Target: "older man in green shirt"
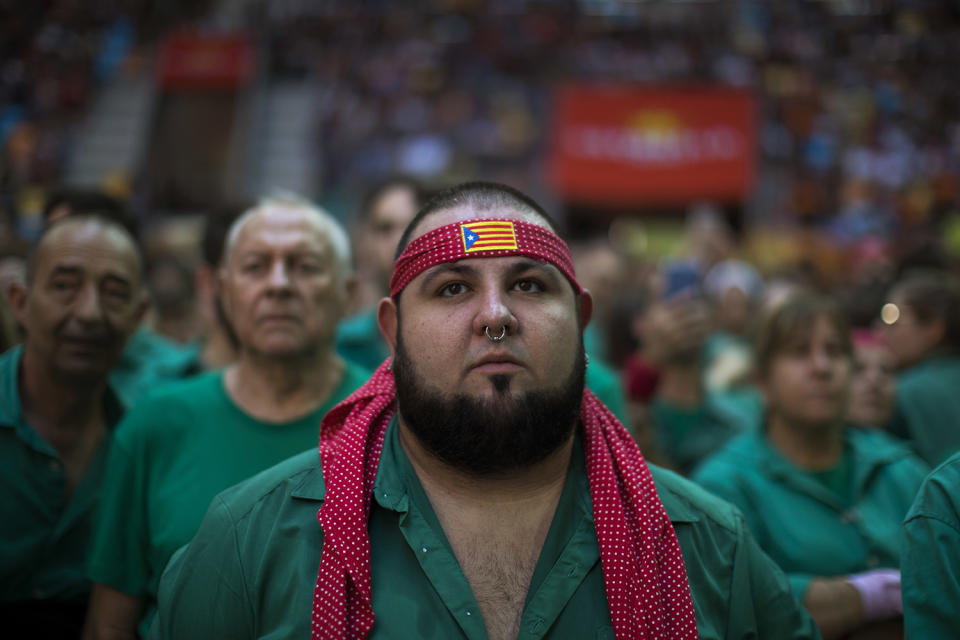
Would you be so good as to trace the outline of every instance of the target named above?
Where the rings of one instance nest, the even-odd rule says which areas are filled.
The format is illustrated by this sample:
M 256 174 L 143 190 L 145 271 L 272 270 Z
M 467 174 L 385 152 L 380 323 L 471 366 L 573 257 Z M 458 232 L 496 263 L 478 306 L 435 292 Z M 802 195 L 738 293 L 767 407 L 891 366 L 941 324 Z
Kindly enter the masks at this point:
M 671 474 L 649 469 L 626 430 L 584 385 L 583 328 L 591 318 L 592 297 L 575 279 L 569 252 L 543 210 L 526 196 L 500 184 L 470 183 L 447 190 L 428 203 L 404 234 L 388 297 L 379 303 L 378 322 L 391 347 L 391 363 L 380 367 L 363 387 L 327 415 L 321 427 L 319 452 L 307 452 L 218 496 L 190 546 L 172 561 L 163 580 L 154 635 L 161 638 L 254 637 L 421 637 L 425 638 L 658 637 L 818 637 L 811 622 L 792 596 L 785 578 L 753 543 L 736 510 Z
M 30 259 L 26 284 L 14 284 L 10 293 L 12 309 L 26 332 L 25 343 L 0 356 L 0 552 L 0 612 L 6 629 L 31 629 L 31 637 L 79 637 L 90 587 L 84 568 L 93 515 L 100 494 L 105 460 L 113 429 L 123 409 L 107 382 L 110 369 L 119 359 L 125 342 L 140 321 L 147 303 L 141 284 L 141 262 L 134 238 L 120 224 L 97 216 L 85 215 L 62 220 L 45 229 Z

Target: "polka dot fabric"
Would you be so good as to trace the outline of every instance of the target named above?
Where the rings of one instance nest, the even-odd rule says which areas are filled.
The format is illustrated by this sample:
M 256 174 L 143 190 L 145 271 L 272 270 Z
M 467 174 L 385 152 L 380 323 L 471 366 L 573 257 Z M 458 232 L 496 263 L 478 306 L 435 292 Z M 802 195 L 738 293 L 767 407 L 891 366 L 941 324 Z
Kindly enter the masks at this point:
M 561 238 L 545 227 L 520 221 L 497 218 L 486 218 L 458 222 L 440 227 L 418 237 L 410 242 L 395 262 L 390 284 L 391 296 L 396 296 L 414 278 L 423 271 L 438 264 L 469 258 L 485 258 L 521 255 L 554 265 L 566 276 L 578 294 L 584 291 L 576 279 L 573 263 L 569 249 Z M 491 221 L 506 221 L 514 224 L 518 249 L 466 252 L 461 235 L 461 226 Z
M 581 412 L 588 478 L 611 618 L 617 639 L 696 639 L 697 631 L 693 605 L 679 543 L 654 486 L 653 479 L 634 440 L 613 415 L 589 390 L 585 390 Z M 374 623 L 371 597 L 370 544 L 367 528 L 373 485 L 387 427 L 396 408 L 394 381 L 385 361 L 367 383 L 331 411 L 321 423 L 320 452 L 327 494 L 317 516 L 325 534 L 312 613 L 312 640 L 365 638 Z

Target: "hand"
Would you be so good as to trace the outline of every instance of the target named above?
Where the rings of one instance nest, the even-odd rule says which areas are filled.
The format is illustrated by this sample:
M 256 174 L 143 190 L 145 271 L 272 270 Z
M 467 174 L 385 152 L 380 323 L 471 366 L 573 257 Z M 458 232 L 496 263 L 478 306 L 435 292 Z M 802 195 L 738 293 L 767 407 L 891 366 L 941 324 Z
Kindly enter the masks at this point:
M 856 588 L 861 598 L 865 621 L 883 620 L 902 615 L 901 580 L 900 571 L 893 569 L 879 569 L 847 576 L 844 580 Z
M 659 302 L 651 306 L 646 315 L 644 324 L 643 341 L 644 345 L 643 356 L 649 363 L 658 368 L 662 368 L 678 361 L 695 361 L 699 356 L 702 345 L 709 331 L 710 317 L 708 309 L 703 301 L 695 298 L 677 298 L 672 300 Z

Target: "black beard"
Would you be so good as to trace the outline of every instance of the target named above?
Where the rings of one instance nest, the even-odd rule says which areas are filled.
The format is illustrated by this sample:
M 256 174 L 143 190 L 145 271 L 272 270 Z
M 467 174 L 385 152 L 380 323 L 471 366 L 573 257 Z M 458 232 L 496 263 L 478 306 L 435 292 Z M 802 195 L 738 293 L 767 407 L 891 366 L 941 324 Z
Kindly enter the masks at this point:
M 582 334 L 573 371 L 558 387 L 540 391 L 529 391 L 518 395 L 510 394 L 511 375 L 490 375 L 495 397 L 488 399 L 475 398 L 465 394 L 446 395 L 430 391 L 417 373 L 404 347 L 398 326 L 397 348 L 393 366 L 399 412 L 406 425 L 426 450 L 441 461 L 462 472 L 476 476 L 490 476 L 525 468 L 544 459 L 568 441 L 578 423 L 584 387 L 585 361 Z

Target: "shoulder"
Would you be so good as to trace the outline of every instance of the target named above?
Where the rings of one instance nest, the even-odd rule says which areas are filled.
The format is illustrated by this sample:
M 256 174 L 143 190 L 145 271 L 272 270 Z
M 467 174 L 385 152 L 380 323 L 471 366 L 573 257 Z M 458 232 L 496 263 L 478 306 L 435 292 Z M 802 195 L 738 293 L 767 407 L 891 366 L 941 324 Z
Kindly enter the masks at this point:
M 709 526 L 716 526 L 735 534 L 739 533 L 741 516 L 737 508 L 728 502 L 717 497 L 690 481 L 671 471 L 653 465 L 649 465 L 658 493 L 670 519 L 674 524 L 683 522 L 690 523 L 703 523 Z
M 194 428 L 202 422 L 192 419 L 210 409 L 222 390 L 222 371 L 216 371 L 162 385 L 142 399 L 126 412 L 115 433 L 115 439 L 119 442 L 129 442 L 156 432 L 161 432 L 165 438 L 179 429 Z
M 906 523 L 918 518 L 931 518 L 939 520 L 951 526 L 955 529 L 960 530 L 960 453 L 956 453 L 937 467 L 925 478 L 918 492 L 916 499 L 906 517 Z
M 846 432 L 848 441 L 853 450 L 855 456 L 861 459 L 865 457 L 876 461 L 897 473 L 904 473 L 922 478 L 928 473 L 929 468 L 913 451 L 906 443 L 879 429 L 873 428 L 867 428 L 847 427 Z
M 12 422 L 16 420 L 15 414 L 20 412 L 16 408 L 20 406 L 17 378 L 17 373 L 23 345 L 17 345 L 0 354 L 0 422 Z
M 214 503 L 219 508 L 229 513 L 232 520 L 236 522 L 261 513 L 278 513 L 288 499 L 296 498 L 317 503 L 322 502 L 325 491 L 319 453 L 314 447 L 279 463 L 222 492 L 215 498 Z
M 720 449 L 716 453 L 709 457 L 694 471 L 692 476 L 695 482 L 699 483 L 703 480 L 719 476 L 725 477 L 734 474 L 742 474 L 744 470 L 755 467 L 758 458 L 762 453 L 758 441 L 758 433 L 749 432 L 734 436 Z

